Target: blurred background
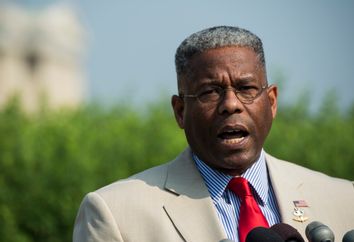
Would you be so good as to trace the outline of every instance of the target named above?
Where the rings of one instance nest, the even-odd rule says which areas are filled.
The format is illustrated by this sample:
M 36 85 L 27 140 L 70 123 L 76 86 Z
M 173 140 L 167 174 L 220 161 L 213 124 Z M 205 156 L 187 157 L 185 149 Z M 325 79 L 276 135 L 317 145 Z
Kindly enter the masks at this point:
M 183 132 L 175 124 L 168 98 L 177 91 L 174 63 L 175 50 L 184 38 L 197 31 L 214 25 L 230 25 L 243 27 L 257 34 L 264 42 L 269 82 L 279 85 L 280 110 L 264 149 L 269 153 L 330 175 L 353 180 L 354 158 L 354 33 L 354 2 L 349 0 L 337 2 L 327 1 L 231 1 L 118 1 L 0 0 L 0 225 L 1 241 L 70 241 L 76 213 L 84 194 L 116 180 L 174 158 L 186 145 Z

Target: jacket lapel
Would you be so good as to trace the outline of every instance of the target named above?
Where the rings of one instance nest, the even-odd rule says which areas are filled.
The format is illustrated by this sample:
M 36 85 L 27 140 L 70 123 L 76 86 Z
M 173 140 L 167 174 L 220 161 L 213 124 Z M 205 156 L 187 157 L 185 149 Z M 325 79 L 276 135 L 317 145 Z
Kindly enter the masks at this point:
M 193 160 L 192 159 L 190 149 L 187 149 L 174 161 L 170 165 L 168 169 L 168 173 L 165 186 L 166 189 L 178 195 L 165 204 L 164 209 L 175 226 L 185 240 L 189 242 L 196 241 L 214 242 L 227 238 L 223 228 L 218 218 L 216 210 L 210 197 L 210 195 L 202 177 L 197 169 Z
M 297 229 L 301 233 L 304 238 L 306 238 L 304 233 L 309 220 L 302 222 L 296 220 L 297 216 L 294 215 L 294 210 L 295 208 L 294 201 L 302 200 L 308 203 L 308 198 L 304 192 L 304 181 L 293 172 L 290 167 L 284 166 L 284 162 L 280 161 L 273 157 L 267 154 L 266 158 L 269 175 L 276 198 L 280 213 L 281 217 L 281 221 L 290 225 Z M 310 207 L 302 207 L 300 208 L 304 213 L 304 217 L 313 217 Z

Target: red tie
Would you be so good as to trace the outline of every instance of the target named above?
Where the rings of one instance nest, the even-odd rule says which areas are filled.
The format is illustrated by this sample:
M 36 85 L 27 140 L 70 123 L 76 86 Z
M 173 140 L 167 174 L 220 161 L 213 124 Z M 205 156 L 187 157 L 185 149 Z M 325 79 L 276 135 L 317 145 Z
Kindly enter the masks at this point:
M 236 177 L 231 179 L 227 187 L 232 191 L 241 199 L 241 203 L 239 221 L 239 230 L 238 228 L 239 238 L 240 242 L 245 242 L 247 234 L 254 228 L 259 226 L 268 228 L 269 226 L 267 221 L 254 198 L 251 191 L 247 180 L 241 177 Z

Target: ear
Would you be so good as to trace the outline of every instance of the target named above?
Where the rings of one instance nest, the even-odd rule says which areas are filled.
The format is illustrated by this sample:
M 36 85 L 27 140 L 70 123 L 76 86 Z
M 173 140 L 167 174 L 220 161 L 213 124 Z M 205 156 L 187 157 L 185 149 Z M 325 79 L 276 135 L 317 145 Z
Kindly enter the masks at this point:
M 268 96 L 271 107 L 271 110 L 273 119 L 275 118 L 277 111 L 277 98 L 278 94 L 277 87 L 276 85 L 270 85 L 268 89 Z
M 181 129 L 184 129 L 184 102 L 182 98 L 176 95 L 173 95 L 171 99 L 172 109 L 173 107 L 175 118 L 178 124 Z

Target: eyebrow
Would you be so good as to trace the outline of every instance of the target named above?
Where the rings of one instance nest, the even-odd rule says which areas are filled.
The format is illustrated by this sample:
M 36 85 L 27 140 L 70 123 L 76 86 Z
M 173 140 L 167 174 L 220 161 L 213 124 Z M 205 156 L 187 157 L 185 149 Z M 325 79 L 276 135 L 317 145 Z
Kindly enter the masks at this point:
M 255 81 L 257 80 L 253 74 L 246 74 L 244 75 L 240 75 L 242 76 L 232 81 L 245 82 L 250 82 Z
M 258 80 L 254 78 L 241 78 L 243 79 L 238 79 L 234 81 L 234 83 L 239 85 L 240 84 L 245 84 L 254 83 Z
M 249 76 L 245 76 L 232 80 L 232 85 L 235 85 L 251 83 L 256 82 L 257 80 L 254 76 L 248 75 Z M 223 85 L 224 83 L 224 81 L 215 79 L 207 79 L 205 80 L 204 80 L 196 86 L 198 86 L 213 85 Z

